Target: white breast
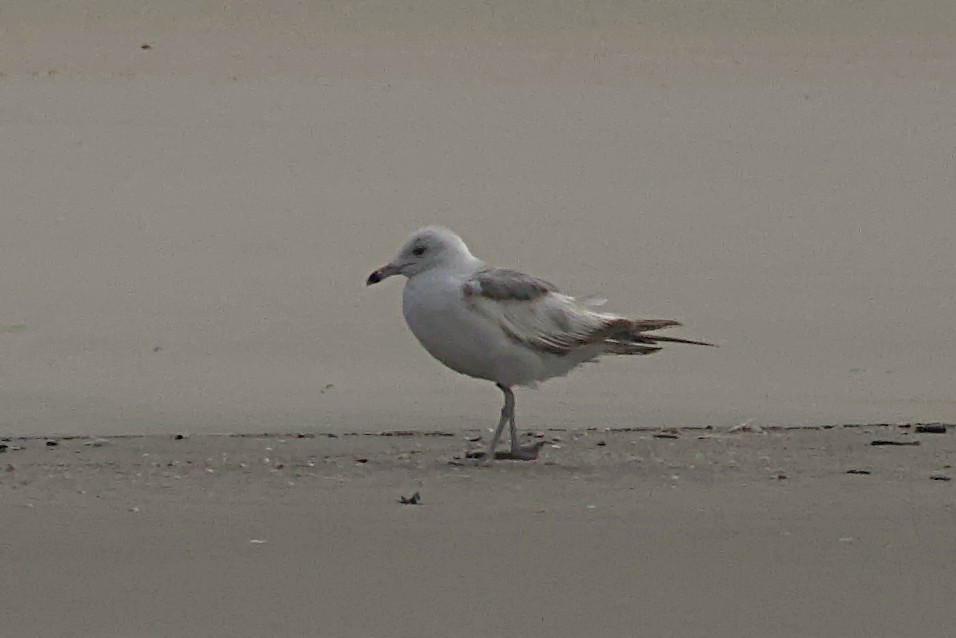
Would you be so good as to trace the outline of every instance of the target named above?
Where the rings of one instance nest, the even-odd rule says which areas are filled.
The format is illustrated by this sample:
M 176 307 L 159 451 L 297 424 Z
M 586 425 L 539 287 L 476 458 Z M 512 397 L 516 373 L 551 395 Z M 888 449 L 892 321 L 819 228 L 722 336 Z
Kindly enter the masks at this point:
M 406 284 L 403 296 L 403 311 L 407 324 L 420 343 L 431 355 L 456 372 L 509 386 L 518 385 L 530 385 L 551 377 L 565 374 L 579 362 L 535 351 L 508 338 L 498 325 L 471 309 L 462 293 L 462 287 L 468 276 L 428 271 L 411 278 Z
M 424 273 L 409 280 L 406 285 L 403 297 L 403 312 L 409 328 L 425 349 L 434 357 L 455 371 L 474 377 L 495 380 L 496 362 L 492 352 L 497 335 L 478 317 L 469 312 L 460 291 L 462 281 L 454 277 L 429 273 Z

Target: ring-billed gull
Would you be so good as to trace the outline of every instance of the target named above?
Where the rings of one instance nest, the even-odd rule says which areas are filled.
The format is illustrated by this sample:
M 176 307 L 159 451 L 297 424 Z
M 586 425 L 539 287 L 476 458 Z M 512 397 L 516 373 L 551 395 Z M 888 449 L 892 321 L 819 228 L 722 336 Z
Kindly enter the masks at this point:
M 559 292 L 553 284 L 513 270 L 494 268 L 473 256 L 461 238 L 446 227 L 430 226 L 414 232 L 394 260 L 370 274 L 366 285 L 373 285 L 395 274 L 408 277 L 403 294 L 403 314 L 413 334 L 430 354 L 455 372 L 494 382 L 504 394 L 504 405 L 485 460 L 495 459 L 495 449 L 506 423 L 510 424 L 511 452 L 508 458 L 531 460 L 536 458 L 541 446 L 521 447 L 517 435 L 513 386 L 534 386 L 540 381 L 567 374 L 574 368 L 603 354 L 644 355 L 658 351 L 660 341 L 709 346 L 713 344 L 647 333 L 681 324 L 673 320 L 632 319 L 591 309 L 585 303 Z

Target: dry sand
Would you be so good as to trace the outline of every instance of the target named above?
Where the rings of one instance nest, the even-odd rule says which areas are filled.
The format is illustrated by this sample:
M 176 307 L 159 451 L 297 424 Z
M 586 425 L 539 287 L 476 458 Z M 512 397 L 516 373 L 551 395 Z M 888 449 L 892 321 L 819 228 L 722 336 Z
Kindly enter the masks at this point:
M 465 442 L 481 432 L 449 432 L 444 436 L 287 436 L 71 439 L 49 448 L 43 439 L 9 441 L 0 483 L 3 511 L 3 635 L 96 637 L 387 636 L 627 636 L 736 637 L 951 636 L 954 619 L 953 594 L 956 577 L 956 481 L 931 480 L 934 473 L 955 478 L 956 437 L 886 426 L 735 433 L 719 430 L 676 430 L 671 438 L 655 438 L 664 432 L 545 431 L 543 457 L 534 463 L 503 461 L 492 467 L 457 467 L 448 462 L 484 442 Z M 873 447 L 872 440 L 919 441 L 917 446 Z M 416 491 L 423 497 L 417 506 L 398 503 Z
M 727 435 L 728 427 L 955 421 L 956 177 L 956 5 L 949 0 L 902 2 L 719 0 L 628 2 L 398 0 L 361 2 L 3 1 L 0 19 L 0 436 L 123 435 L 98 448 L 73 438 L 47 450 L 42 439 L 11 439 L 1 473 L 2 636 L 833 636 L 950 636 L 955 623 L 954 483 L 928 479 L 935 470 L 952 474 L 954 435 L 925 435 L 920 447 L 870 448 L 871 437 L 914 437 L 893 427 Z M 564 437 L 539 463 L 463 469 L 446 464 L 468 433 L 494 424 L 498 390 L 446 371 L 423 352 L 402 324 L 397 283 L 366 291 L 362 282 L 416 226 L 439 222 L 458 230 L 480 257 L 549 279 L 573 294 L 606 295 L 615 311 L 684 320 L 683 334 L 718 342 L 717 350 L 678 348 L 641 360 L 610 360 L 518 396 L 519 425 Z M 587 428 L 709 426 L 716 438 L 654 439 L 648 432 L 597 434 Z M 300 432 L 342 433 L 335 439 L 229 438 L 210 433 Z M 442 431 L 452 437 L 399 439 L 355 435 L 384 430 Z M 417 490 L 424 503 L 403 507 L 395 499 Z

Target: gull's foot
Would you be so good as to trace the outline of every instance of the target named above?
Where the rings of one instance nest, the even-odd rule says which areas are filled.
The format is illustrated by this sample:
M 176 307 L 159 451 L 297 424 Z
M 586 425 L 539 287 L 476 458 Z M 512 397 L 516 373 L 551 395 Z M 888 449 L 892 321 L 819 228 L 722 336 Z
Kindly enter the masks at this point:
M 509 451 L 495 451 L 494 460 L 503 460 L 532 461 L 537 459 L 541 450 L 545 443 L 543 440 L 530 446 L 523 447 L 519 446 L 515 446 Z M 456 461 L 450 462 L 454 465 L 485 466 L 490 465 L 491 459 L 486 451 L 472 451 L 465 454 L 465 458 L 460 461 Z
M 513 446 L 510 452 L 500 452 L 496 453 L 496 458 L 526 461 L 532 461 L 537 459 L 541 450 L 544 445 L 544 441 L 540 441 L 530 446 Z
M 465 453 L 464 458 L 455 457 L 455 460 L 448 462 L 454 466 L 466 466 L 475 467 L 484 466 L 486 467 L 491 465 L 491 460 L 487 452 L 481 451 L 473 451 Z M 495 458 L 498 458 L 498 453 L 496 453 Z

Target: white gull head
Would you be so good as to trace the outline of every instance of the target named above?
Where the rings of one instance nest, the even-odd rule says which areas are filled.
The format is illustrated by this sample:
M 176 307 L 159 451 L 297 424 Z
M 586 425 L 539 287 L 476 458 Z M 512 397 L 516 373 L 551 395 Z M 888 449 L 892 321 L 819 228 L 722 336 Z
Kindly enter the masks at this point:
M 403 246 L 396 257 L 389 263 L 373 272 L 368 278 L 366 284 L 371 285 L 393 275 L 403 275 L 410 278 L 420 273 L 436 268 L 453 269 L 457 267 L 474 269 L 481 262 L 473 256 L 461 238 L 451 230 L 440 226 L 428 226 L 415 231 Z

